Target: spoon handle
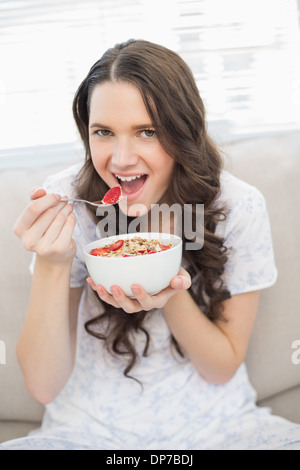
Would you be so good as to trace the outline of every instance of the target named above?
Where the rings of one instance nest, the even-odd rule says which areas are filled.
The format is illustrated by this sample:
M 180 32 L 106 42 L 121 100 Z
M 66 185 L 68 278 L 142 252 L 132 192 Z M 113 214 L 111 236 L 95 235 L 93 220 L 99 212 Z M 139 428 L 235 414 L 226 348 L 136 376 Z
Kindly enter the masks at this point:
M 93 206 L 98 207 L 104 204 L 100 201 L 92 202 L 86 200 L 73 198 L 63 198 L 62 197 L 61 202 L 81 202 L 92 205 Z

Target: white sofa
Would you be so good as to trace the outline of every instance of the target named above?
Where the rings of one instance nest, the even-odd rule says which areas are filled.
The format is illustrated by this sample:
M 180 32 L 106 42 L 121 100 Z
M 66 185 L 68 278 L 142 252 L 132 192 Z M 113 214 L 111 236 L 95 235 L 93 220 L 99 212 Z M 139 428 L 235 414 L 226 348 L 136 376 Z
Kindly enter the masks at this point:
M 259 312 L 247 357 L 250 378 L 258 394 L 258 405 L 270 405 L 275 413 L 300 424 L 300 363 L 300 316 L 300 251 L 298 245 L 300 238 L 300 219 L 299 215 L 300 199 L 300 131 L 275 137 L 240 142 L 224 147 L 226 166 L 232 173 L 257 186 L 263 193 L 266 199 L 272 225 L 275 253 L 279 275 L 276 285 L 262 292 Z M 2 268 L 0 272 L 1 295 L 0 300 L 0 442 L 12 438 L 22 436 L 39 425 L 43 412 L 43 407 L 26 392 L 23 382 L 23 378 L 16 359 L 16 344 L 23 322 L 29 295 L 31 277 L 28 268 L 31 257 L 23 248 L 20 241 L 13 235 L 13 224 L 23 208 L 27 204 L 29 191 L 32 186 L 41 184 L 47 175 L 63 168 L 57 166 L 34 170 L 13 170 L 0 172 L 0 195 L 2 215 L 0 221 Z

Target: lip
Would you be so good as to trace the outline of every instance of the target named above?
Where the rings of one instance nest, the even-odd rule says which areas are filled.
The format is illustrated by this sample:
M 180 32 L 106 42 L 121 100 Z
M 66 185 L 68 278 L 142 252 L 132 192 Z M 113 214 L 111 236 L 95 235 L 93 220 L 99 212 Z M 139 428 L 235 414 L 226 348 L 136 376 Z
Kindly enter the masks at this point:
M 120 173 L 112 173 L 112 175 L 117 184 L 120 184 L 120 182 L 116 176 L 114 175 L 119 174 L 117 175 L 127 177 L 143 175 L 147 177 L 146 178 L 143 185 L 142 186 L 139 190 L 133 193 L 127 194 L 122 189 L 124 197 L 125 197 L 128 202 L 133 201 L 139 198 L 145 187 L 149 178 L 149 175 L 145 173 L 139 173 L 125 174 L 127 175 Z

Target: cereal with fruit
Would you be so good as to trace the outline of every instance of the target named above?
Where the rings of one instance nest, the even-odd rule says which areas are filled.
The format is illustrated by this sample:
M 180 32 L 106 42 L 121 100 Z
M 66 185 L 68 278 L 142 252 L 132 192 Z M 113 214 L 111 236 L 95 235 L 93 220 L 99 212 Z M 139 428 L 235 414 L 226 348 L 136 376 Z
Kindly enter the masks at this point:
M 136 236 L 136 237 L 124 239 L 125 240 L 120 239 L 113 243 L 108 244 L 91 250 L 90 254 L 95 256 L 114 257 L 127 257 L 138 256 L 157 253 L 172 248 L 172 243 L 167 244 L 163 244 L 160 240 L 153 239 L 149 240 Z

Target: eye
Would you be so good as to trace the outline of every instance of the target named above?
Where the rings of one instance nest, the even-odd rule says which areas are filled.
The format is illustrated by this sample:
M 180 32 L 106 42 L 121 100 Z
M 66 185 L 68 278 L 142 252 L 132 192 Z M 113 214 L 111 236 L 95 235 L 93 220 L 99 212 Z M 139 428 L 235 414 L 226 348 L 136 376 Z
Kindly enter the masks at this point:
M 140 132 L 140 135 L 143 137 L 149 138 L 154 137 L 156 133 L 155 130 L 151 129 L 145 129 Z
M 106 129 L 99 129 L 101 130 L 97 130 L 96 133 L 98 135 L 102 137 L 104 137 L 108 136 L 112 134 L 110 130 Z

